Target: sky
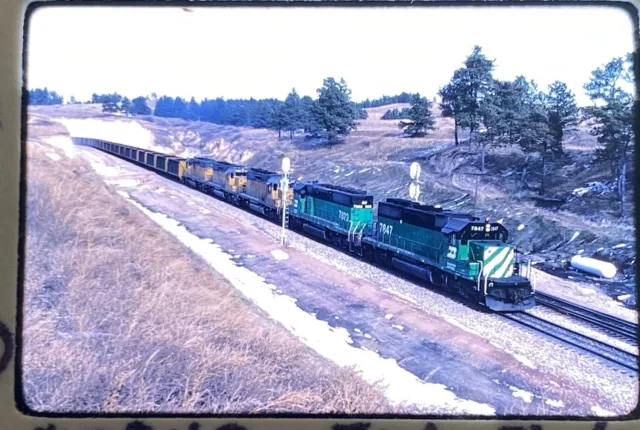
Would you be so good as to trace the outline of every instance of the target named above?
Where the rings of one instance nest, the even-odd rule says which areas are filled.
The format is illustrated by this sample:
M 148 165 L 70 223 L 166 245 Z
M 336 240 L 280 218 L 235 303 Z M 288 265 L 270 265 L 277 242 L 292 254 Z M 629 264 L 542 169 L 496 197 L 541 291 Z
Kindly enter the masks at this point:
M 520 74 L 532 79 L 543 89 L 556 80 L 564 81 L 576 96 L 579 106 L 590 103 L 583 90 L 592 70 L 634 49 L 632 20 L 624 10 L 611 7 L 378 7 L 374 8 L 304 7 L 192 7 L 188 13 L 180 7 L 101 7 L 48 7 L 37 10 L 31 17 L 28 36 L 27 78 L 29 88 L 47 87 L 65 96 L 87 101 L 93 93 L 117 92 L 131 98 L 152 93 L 189 98 L 285 98 L 294 86 L 300 95 L 315 96 L 325 77 L 344 78 L 356 101 L 407 92 L 418 92 L 431 98 L 447 83 L 476 45 L 495 63 L 494 78 L 510 81 Z

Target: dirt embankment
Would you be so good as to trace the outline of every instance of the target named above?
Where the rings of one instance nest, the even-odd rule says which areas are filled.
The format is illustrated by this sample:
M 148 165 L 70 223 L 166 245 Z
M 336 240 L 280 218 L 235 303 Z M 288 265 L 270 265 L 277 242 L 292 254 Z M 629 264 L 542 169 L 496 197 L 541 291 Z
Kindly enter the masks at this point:
M 111 191 L 83 160 L 69 160 L 59 152 L 34 142 L 28 144 L 29 175 L 28 180 L 23 382 L 26 402 L 34 411 L 121 411 L 203 412 L 220 413 L 307 412 L 394 413 L 381 391 L 348 369 L 341 368 L 318 356 L 240 297 L 224 279 L 201 262 L 173 238 Z

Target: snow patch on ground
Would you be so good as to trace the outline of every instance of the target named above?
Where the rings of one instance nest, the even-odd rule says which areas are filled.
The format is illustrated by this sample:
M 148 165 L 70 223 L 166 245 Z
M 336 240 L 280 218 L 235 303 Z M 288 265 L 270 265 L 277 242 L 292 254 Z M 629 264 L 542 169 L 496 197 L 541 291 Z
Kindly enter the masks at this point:
M 591 411 L 597 416 L 615 416 L 616 414 L 612 412 L 606 410 L 597 405 L 591 407 Z
M 62 150 L 68 158 L 74 158 L 75 154 L 75 148 L 73 143 L 70 137 L 64 136 L 56 136 L 45 139 L 46 143 Z
M 147 149 L 151 149 L 154 145 L 154 137 L 152 132 L 144 127 L 134 120 L 127 120 L 105 121 L 97 119 L 70 119 L 65 118 L 56 120 L 66 127 L 72 137 L 79 137 L 92 138 L 124 144 L 129 146 Z M 155 148 L 159 152 L 163 152 L 159 148 Z
M 615 249 L 622 248 L 626 247 L 626 244 L 625 243 L 621 243 L 619 244 L 618 244 L 612 247 L 612 249 Z
M 547 399 L 545 402 L 547 405 L 558 408 L 563 408 L 564 406 L 564 402 L 561 400 L 557 400 Z
M 393 316 L 392 314 L 386 314 L 385 317 L 385 319 L 390 320 L 394 317 Z
M 104 180 L 104 182 L 110 185 L 118 185 L 116 186 L 127 188 L 134 187 L 138 186 L 141 182 L 139 180 L 133 179 L 117 179 L 113 180 Z
M 277 249 L 275 249 L 271 251 L 271 255 L 277 260 L 281 261 L 283 260 L 287 260 L 289 257 L 289 255 L 281 250 Z
M 275 294 L 272 287 L 260 276 L 244 267 L 240 267 L 210 239 L 204 239 L 192 234 L 178 222 L 161 213 L 154 213 L 139 203 L 128 199 L 137 208 L 205 260 L 212 268 L 220 273 L 237 289 L 308 346 L 326 358 L 341 366 L 354 366 L 364 379 L 370 382 L 381 381 L 386 387 L 385 393 L 390 402 L 394 404 L 405 402 L 426 408 L 433 407 L 447 408 L 455 413 L 482 415 L 495 415 L 495 410 L 489 405 L 459 398 L 444 385 L 424 382 L 414 375 L 398 366 L 395 360 L 383 358 L 373 352 L 350 346 L 353 341 L 345 328 L 332 328 L 327 322 L 321 321 L 299 308 L 291 297 Z
M 370 168 L 366 168 L 361 170 L 357 173 L 364 173 L 372 169 Z
M 199 211 L 203 214 L 210 214 L 211 212 L 212 211 L 203 208 L 199 208 Z
M 54 153 L 46 153 L 46 155 L 50 158 L 55 161 L 59 161 L 61 158 L 58 154 Z
M 525 227 L 525 225 L 524 224 L 520 224 L 517 228 L 518 231 L 520 231 L 524 229 Z
M 92 153 L 88 158 L 92 168 L 100 175 L 106 177 L 111 177 L 120 176 L 120 171 L 117 167 L 106 166 L 99 157 L 92 156 Z
M 512 393 L 513 397 L 524 399 L 523 400 L 527 403 L 531 403 L 533 399 L 533 394 L 527 391 L 520 389 L 516 387 L 510 386 L 510 389 L 514 392 Z
M 616 187 L 616 181 L 606 183 L 598 181 L 588 182 L 586 187 L 575 188 L 572 192 L 573 195 L 578 197 L 591 192 L 601 195 L 615 191 Z
M 401 331 L 405 330 L 404 329 L 404 327 L 402 325 L 392 324 L 392 327 L 397 329 Z
M 358 333 L 362 333 L 362 331 L 358 328 L 354 328 L 354 331 Z
M 371 339 L 372 337 L 372 336 L 366 333 L 364 335 L 365 338 Z
M 356 171 L 353 171 L 349 172 L 350 173 L 344 175 L 344 177 L 348 177 L 354 174 L 355 172 Z

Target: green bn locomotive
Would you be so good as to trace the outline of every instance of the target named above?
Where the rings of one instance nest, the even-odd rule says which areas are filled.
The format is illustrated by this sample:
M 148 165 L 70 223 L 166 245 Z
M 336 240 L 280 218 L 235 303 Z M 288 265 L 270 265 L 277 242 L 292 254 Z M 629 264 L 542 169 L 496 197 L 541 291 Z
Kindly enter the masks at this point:
M 531 308 L 535 305 L 532 283 L 522 274 L 525 268 L 512 245 L 507 244 L 508 232 L 502 224 L 481 220 L 466 213 L 462 213 L 400 199 L 389 199 L 378 204 L 377 221 L 375 223 L 373 198 L 364 191 L 314 182 L 299 182 L 294 185 L 293 205 L 289 217 L 289 227 L 320 238 L 373 262 L 417 277 L 470 301 L 482 304 L 494 311 L 519 311 Z

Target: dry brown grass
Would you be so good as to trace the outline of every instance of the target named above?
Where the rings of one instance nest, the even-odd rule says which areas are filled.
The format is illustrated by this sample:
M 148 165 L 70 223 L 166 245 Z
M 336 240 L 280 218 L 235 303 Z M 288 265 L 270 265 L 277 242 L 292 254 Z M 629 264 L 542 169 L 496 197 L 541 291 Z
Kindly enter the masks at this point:
M 36 411 L 104 411 L 108 412 L 141 411 L 234 413 L 296 412 L 305 413 L 374 413 L 393 412 L 379 388 L 368 384 L 350 369 L 340 368 L 315 354 L 285 330 L 244 300 L 229 284 L 163 230 L 114 193 L 80 160 L 63 159 L 57 162 L 46 157 L 44 146 L 29 144 L 29 158 L 23 363 L 23 385 L 26 404 Z

